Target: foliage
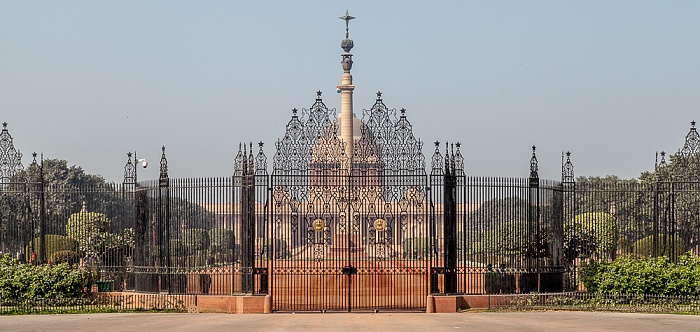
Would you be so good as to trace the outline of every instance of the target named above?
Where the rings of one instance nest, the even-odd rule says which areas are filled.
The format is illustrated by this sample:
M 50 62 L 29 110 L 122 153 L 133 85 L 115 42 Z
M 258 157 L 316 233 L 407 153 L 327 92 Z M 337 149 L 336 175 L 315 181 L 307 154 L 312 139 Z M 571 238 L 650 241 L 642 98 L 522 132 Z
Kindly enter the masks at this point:
M 79 263 L 80 256 L 77 252 L 70 250 L 61 250 L 63 251 L 58 251 L 52 254 L 49 258 L 48 262 L 51 264 L 55 264 L 66 263 L 70 265 Z
M 86 258 L 99 257 L 102 250 L 103 241 L 99 240 L 106 238 L 109 230 L 111 221 L 104 214 L 93 212 L 82 211 L 77 213 L 73 213 L 68 219 L 66 226 L 66 232 L 67 236 L 79 242 L 81 252 L 85 255 Z
M 403 241 L 403 254 L 405 258 L 414 259 L 423 259 L 429 257 L 430 249 L 434 243 L 432 237 L 416 237 L 414 238 L 410 238 Z
M 596 238 L 593 234 L 569 231 L 564 233 L 564 244 L 563 242 L 564 259 L 568 262 L 572 262 L 577 258 L 590 258 L 597 250 L 598 245 L 596 241 Z
M 216 221 L 215 214 L 198 204 L 193 203 L 181 197 L 169 197 L 167 201 L 167 207 L 171 220 L 176 221 L 171 223 L 171 234 L 174 236 L 183 230 L 199 228 L 207 230 L 214 228 Z
M 660 234 L 657 238 L 658 246 L 659 247 L 658 254 L 669 257 L 672 261 L 676 261 L 678 257 L 688 251 L 688 250 L 683 240 L 679 236 L 673 235 Z M 653 245 L 654 241 L 654 235 L 649 236 L 635 242 L 632 247 L 632 255 L 638 258 L 651 257 L 654 255 Z
M 467 217 L 471 224 L 479 224 L 491 228 L 501 224 L 504 221 L 509 221 L 522 219 L 523 211 L 527 211 L 528 204 L 527 201 L 519 197 L 509 197 L 489 200 L 480 205 L 478 209 L 470 213 Z
M 232 230 L 221 228 L 215 228 L 208 231 L 208 236 L 210 243 L 210 250 L 213 252 L 219 252 L 233 249 L 235 242 L 235 232 Z
M 592 261 L 581 267 L 581 279 L 588 291 L 593 293 L 610 294 L 652 294 L 690 296 L 700 296 L 700 257 L 689 254 L 684 254 L 678 258 L 678 262 L 674 263 L 665 257 L 636 259 L 631 257 L 620 257 L 611 262 L 600 262 Z
M 82 211 L 77 213 L 73 213 L 69 218 L 66 225 L 66 232 L 69 237 L 75 239 L 80 244 L 80 252 L 86 260 L 108 265 L 123 265 L 123 256 L 131 256 L 133 251 L 135 242 L 133 228 L 127 228 L 118 233 L 114 233 L 110 232 L 111 222 L 105 214 L 93 212 Z
M 91 283 L 95 275 L 87 271 L 73 267 L 65 263 L 53 265 L 35 265 L 23 263 L 6 255 L 0 255 L 0 297 L 5 301 L 30 301 L 37 298 L 60 299 L 69 299 L 83 296 L 83 287 Z
M 198 250 L 204 250 L 208 248 L 209 244 L 209 238 L 207 230 L 198 228 L 184 230 L 182 236 L 182 241 L 183 249 L 188 253 L 193 253 Z
M 596 250 L 603 252 L 610 252 L 616 250 L 618 245 L 619 233 L 617 222 L 610 214 L 604 212 L 580 213 L 573 220 L 569 221 L 564 225 L 565 239 L 565 247 L 569 249 L 568 257 L 588 257 Z
M 126 207 L 126 202 L 118 197 L 118 192 L 113 184 L 107 183 L 103 177 L 98 175 L 87 174 L 79 165 L 68 166 L 67 160 L 53 159 L 45 159 L 41 172 L 43 174 L 46 212 L 46 230 L 57 230 L 66 227 L 59 221 L 66 220 L 65 216 L 74 211 L 80 211 L 84 203 L 93 211 L 110 211 L 110 219 L 127 220 L 129 211 Z M 32 164 L 23 171 L 19 173 L 14 181 L 22 182 L 26 181 L 39 182 L 40 178 L 39 165 Z M 36 192 L 42 188 L 35 188 Z
M 46 247 L 45 256 L 48 259 L 57 252 L 67 250 L 77 252 L 79 249 L 79 245 L 77 241 L 66 236 L 53 234 L 44 235 L 44 243 Z M 28 244 L 26 250 L 26 262 L 38 261 L 41 250 L 41 242 L 39 237 L 37 237 Z M 32 258 L 32 253 L 34 254 L 34 258 Z

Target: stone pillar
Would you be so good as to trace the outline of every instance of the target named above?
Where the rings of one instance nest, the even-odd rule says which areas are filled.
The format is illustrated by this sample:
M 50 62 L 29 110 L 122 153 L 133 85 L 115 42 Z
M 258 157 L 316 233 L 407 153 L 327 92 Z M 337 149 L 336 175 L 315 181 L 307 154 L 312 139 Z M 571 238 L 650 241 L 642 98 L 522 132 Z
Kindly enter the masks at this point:
M 345 154 L 351 162 L 353 147 L 353 135 L 354 131 L 353 124 L 353 95 L 354 85 L 352 85 L 352 75 L 348 72 L 343 73 L 340 86 L 341 94 L 341 104 L 340 123 L 341 139 L 345 144 Z

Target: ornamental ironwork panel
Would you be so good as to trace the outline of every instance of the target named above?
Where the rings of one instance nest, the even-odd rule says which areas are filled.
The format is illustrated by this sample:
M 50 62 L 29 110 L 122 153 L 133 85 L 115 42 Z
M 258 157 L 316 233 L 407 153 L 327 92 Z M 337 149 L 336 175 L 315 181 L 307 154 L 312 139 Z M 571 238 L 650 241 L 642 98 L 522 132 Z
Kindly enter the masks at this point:
M 271 209 L 272 229 L 270 234 L 279 249 L 272 260 L 271 287 L 274 310 L 365 310 L 393 308 L 424 308 L 428 285 L 425 275 L 429 261 L 412 255 L 405 243 L 420 243 L 420 238 L 428 236 L 427 181 L 420 141 L 415 138 L 404 112 L 399 117 L 384 105 L 379 95 L 372 109 L 364 111 L 359 126 L 360 136 L 353 141 L 352 158 L 345 155 L 345 144 L 338 134 L 338 118 L 323 103 L 319 92 L 314 105 L 300 115 L 294 110 L 283 139 L 278 141 L 271 178 Z
M 23 166 L 21 162 L 22 155 L 20 151 L 15 149 L 12 137 L 7 129 L 7 123 L 4 121 L 2 130 L 0 133 L 0 183 L 5 183 L 10 182 L 10 179 L 18 172 L 23 170 Z

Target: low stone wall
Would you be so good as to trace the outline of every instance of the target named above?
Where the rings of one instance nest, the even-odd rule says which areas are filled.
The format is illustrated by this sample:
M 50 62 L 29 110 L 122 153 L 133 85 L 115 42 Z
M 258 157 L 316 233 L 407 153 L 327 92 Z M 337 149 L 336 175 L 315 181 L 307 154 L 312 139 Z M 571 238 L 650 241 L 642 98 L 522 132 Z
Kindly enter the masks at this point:
M 103 301 L 104 305 L 115 307 L 125 310 L 171 310 L 186 311 L 191 313 L 208 312 L 231 313 L 272 313 L 271 300 L 270 296 L 235 295 L 228 296 L 208 295 L 185 295 L 151 294 L 123 292 L 106 292 L 102 293 L 93 293 L 94 297 L 99 298 Z

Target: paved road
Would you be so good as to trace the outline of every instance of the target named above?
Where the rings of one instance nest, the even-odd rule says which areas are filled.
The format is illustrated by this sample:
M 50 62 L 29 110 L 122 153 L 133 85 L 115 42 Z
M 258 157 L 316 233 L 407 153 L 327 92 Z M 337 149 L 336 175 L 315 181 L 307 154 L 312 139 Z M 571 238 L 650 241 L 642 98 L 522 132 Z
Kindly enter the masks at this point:
M 581 312 L 469 312 L 453 314 L 399 313 L 357 314 L 340 313 L 312 314 L 307 313 L 293 314 L 243 315 L 219 314 L 156 314 L 148 313 L 114 314 L 35 315 L 13 316 L 0 316 L 0 331 L 73 331 L 77 332 L 138 331 L 204 331 L 208 332 L 223 331 L 318 331 L 324 330 L 361 332 L 376 331 L 512 331 L 633 331 L 637 332 L 654 331 L 670 332 L 693 331 L 700 331 L 700 316 L 653 314 Z

